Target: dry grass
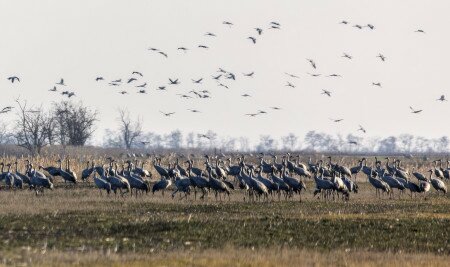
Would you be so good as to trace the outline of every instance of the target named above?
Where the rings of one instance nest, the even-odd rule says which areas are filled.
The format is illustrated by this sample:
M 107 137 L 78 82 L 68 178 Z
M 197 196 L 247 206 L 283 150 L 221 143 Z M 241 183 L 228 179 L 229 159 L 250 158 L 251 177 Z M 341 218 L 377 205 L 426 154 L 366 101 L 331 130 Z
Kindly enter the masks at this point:
M 116 253 L 112 250 L 92 252 L 79 252 L 45 251 L 41 249 L 33 250 L 24 248 L 17 254 L 7 256 L 2 258 L 2 263 L 6 265 L 61 266 L 75 265 L 80 266 L 185 266 L 203 266 L 207 267 L 226 266 L 258 266 L 262 267 L 277 266 L 448 266 L 450 255 L 439 255 L 419 253 L 414 254 L 408 253 L 372 252 L 349 250 L 336 250 L 328 252 L 321 252 L 297 249 L 283 248 L 278 248 L 268 249 L 248 249 L 226 248 L 219 250 L 187 250 L 158 253 L 141 254 L 131 253 L 126 254 Z

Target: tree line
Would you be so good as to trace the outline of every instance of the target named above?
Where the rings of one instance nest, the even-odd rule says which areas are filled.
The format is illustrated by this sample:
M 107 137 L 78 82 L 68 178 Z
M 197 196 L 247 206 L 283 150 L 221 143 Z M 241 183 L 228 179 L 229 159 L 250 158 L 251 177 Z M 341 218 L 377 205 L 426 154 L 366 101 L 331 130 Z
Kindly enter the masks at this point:
M 179 129 L 166 134 L 160 134 L 153 132 L 144 132 L 138 127 L 139 131 L 134 136 L 134 140 L 131 147 L 150 150 L 160 150 L 167 149 L 171 150 L 184 149 L 198 149 L 203 150 L 220 149 L 221 151 L 238 152 L 257 152 L 290 151 L 320 152 L 357 154 L 372 153 L 384 154 L 407 153 L 445 153 L 449 152 L 450 139 L 446 136 L 435 138 L 428 138 L 407 134 L 403 134 L 398 136 L 378 137 L 370 137 L 358 136 L 351 134 L 344 136 L 339 134 L 335 135 L 314 131 L 309 131 L 303 138 L 293 133 L 288 134 L 279 138 L 268 135 L 261 135 L 257 141 L 251 140 L 247 137 L 230 137 L 220 136 L 215 132 L 211 130 L 204 134 L 190 132 L 183 134 Z M 124 143 L 121 139 L 122 132 L 108 129 L 105 134 L 106 137 L 103 142 L 103 147 L 114 147 L 112 148 L 124 147 Z
M 220 136 L 215 132 L 211 130 L 205 133 L 189 132 L 185 134 L 178 129 L 166 134 L 144 131 L 142 121 L 138 116 L 134 120 L 127 109 L 117 109 L 117 124 L 115 129 L 105 129 L 101 146 L 111 148 L 158 150 L 171 149 L 169 150 L 190 149 L 206 150 L 217 149 L 231 152 L 242 151 L 268 152 L 277 151 L 294 151 L 344 153 L 378 153 L 382 154 L 401 153 L 449 153 L 449 139 L 446 135 L 438 138 L 428 138 L 407 134 L 385 137 L 366 137 L 362 135 L 336 135 L 315 131 L 309 131 L 305 136 L 300 137 L 292 133 L 276 138 L 269 135 L 261 135 L 258 140 L 251 140 L 247 137 L 232 137 Z M 81 102 L 75 102 L 65 101 L 54 104 L 51 109 L 46 110 L 42 107 L 32 107 L 25 101 L 16 100 L 17 107 L 15 120 L 12 127 L 5 123 L 0 123 L 0 144 L 14 144 L 27 150 L 34 155 L 40 154 L 44 147 L 56 145 L 67 146 L 85 146 L 93 136 L 98 120 L 98 112 L 87 107 Z

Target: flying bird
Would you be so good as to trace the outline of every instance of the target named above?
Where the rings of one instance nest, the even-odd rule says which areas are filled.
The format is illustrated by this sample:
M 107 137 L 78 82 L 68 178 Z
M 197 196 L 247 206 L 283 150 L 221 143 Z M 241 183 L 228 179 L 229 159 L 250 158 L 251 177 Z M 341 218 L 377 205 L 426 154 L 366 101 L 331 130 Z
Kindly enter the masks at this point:
M 57 91 L 57 89 L 55 85 L 52 89 L 50 89 L 48 90 L 54 92 Z
M 331 97 L 331 92 L 327 90 L 323 90 L 325 89 L 321 90 L 324 91 L 320 94 L 324 94 L 330 97 Z
M 261 113 L 251 113 L 247 114 L 244 114 L 247 116 L 254 117 L 260 114 Z
M 214 78 L 212 79 L 219 80 L 222 75 L 223 74 L 221 74 L 217 76 L 211 76 Z
M 165 52 L 161 51 L 157 52 L 162 55 L 167 58 L 168 58 L 168 56 Z
M 264 31 L 260 28 L 255 28 L 256 32 L 257 30 L 258 35 L 261 35 L 263 32 Z
M 193 83 L 200 84 L 203 79 L 204 78 L 201 78 L 197 80 L 192 79 Z
M 193 113 L 201 113 L 199 110 L 193 109 L 187 109 Z
M 251 97 L 251 95 L 247 94 L 244 94 L 240 96 L 244 97 Z
M 183 94 L 176 94 L 178 95 L 182 98 L 193 98 L 191 96 Z
M 226 76 L 227 79 L 231 79 L 235 80 L 236 78 L 234 74 L 230 72 L 229 74 L 228 72 L 228 76 Z
M 189 93 L 193 93 L 194 94 L 200 98 L 202 97 L 202 95 L 194 90 L 190 90 L 192 91 L 189 91 Z
M 135 87 L 139 88 L 145 88 L 147 85 L 147 83 L 142 84 Z
M 337 74 L 330 74 L 332 75 L 328 75 L 328 77 L 343 77 L 341 75 Z
M 146 90 L 139 90 L 138 93 L 145 94 L 146 94 Z
M 188 49 L 184 47 L 180 47 L 176 49 L 179 50 L 183 50 L 181 51 L 186 52 Z
M 218 83 L 218 86 L 225 87 L 226 89 L 230 89 L 229 88 L 227 85 L 220 83 Z
M 352 56 L 346 53 L 344 53 L 342 57 L 349 58 L 347 59 L 352 59 Z
M 130 83 L 137 80 L 136 78 L 132 78 L 128 79 L 128 82 L 126 83 Z
M 348 24 L 349 22 L 345 20 L 343 20 L 339 23 L 342 24 Z
M 247 73 L 243 73 L 243 75 L 249 77 L 253 77 L 254 72 L 253 72 L 246 74 Z
M 204 35 L 208 36 L 215 37 L 217 36 L 213 33 L 209 32 L 208 32 Z
M 20 81 L 19 77 L 15 76 L 12 76 L 7 78 L 10 82 L 11 80 L 11 83 L 14 83 L 15 81 L 20 82 Z
M 164 90 L 167 88 L 164 86 L 160 86 L 159 85 L 158 90 Z
M 386 58 L 385 56 L 380 53 L 380 54 L 376 56 L 378 57 L 384 62 Z
M 442 101 L 440 102 L 447 101 L 446 97 L 445 99 L 445 95 L 441 95 L 439 99 L 436 100 L 438 101 Z
M 355 27 L 359 29 L 362 29 L 362 26 L 357 24 L 352 27 Z
M 133 75 L 138 75 L 142 77 L 143 77 L 143 74 L 142 73 L 137 71 L 133 71 L 132 74 Z
M 160 111 L 160 114 L 161 112 L 164 116 L 168 117 L 174 114 L 175 114 L 175 112 L 171 112 L 167 113 Z
M 249 36 L 251 37 L 247 37 L 247 39 L 249 39 L 254 43 L 252 44 L 256 44 L 256 39 L 257 38 L 253 37 Z
M 285 74 L 293 78 L 299 78 L 299 76 L 285 72 Z
M 203 134 L 198 134 L 199 139 L 200 138 L 204 138 L 209 140 L 212 138 L 208 136 L 209 135 Z
M 353 145 L 357 145 L 359 144 L 355 141 L 348 141 L 349 144 Z
M 318 77 L 322 75 L 320 74 L 306 73 L 313 77 Z
M 297 87 L 295 85 L 289 82 L 287 82 L 286 86 L 294 88 Z
M 371 24 L 367 24 L 366 27 L 371 28 L 369 29 L 374 30 L 375 26 Z
M 98 81 L 103 80 L 105 79 L 102 77 L 98 77 L 95 79 L 98 83 Z
M 414 32 L 422 33 L 425 33 L 425 31 L 421 29 L 419 29 Z
M 270 107 L 271 109 L 276 110 L 281 110 L 281 108 L 279 107 L 273 106 L 275 107 Z
M 227 21 L 223 21 L 223 24 L 226 25 L 230 26 L 230 27 L 234 24 L 231 22 Z
M 338 123 L 344 120 L 342 119 L 333 119 L 331 118 L 329 119 L 336 123 Z
M 120 91 L 119 93 L 123 95 L 124 94 L 128 94 L 128 92 L 124 91 Z
M 197 47 L 207 49 L 210 47 L 204 45 L 200 45 Z
M 412 113 L 417 114 L 422 112 L 424 110 L 416 110 L 414 109 L 410 106 L 409 108 L 411 109 Z
M 358 131 L 360 131 L 364 133 L 366 133 L 365 127 L 364 129 L 360 124 L 359 127 Z
M 374 83 L 373 81 L 372 84 L 374 86 L 382 87 L 380 82 Z
M 306 60 L 309 61 L 311 65 L 315 70 L 316 68 L 316 63 L 313 61 L 315 60 L 309 59 Z
M 116 79 L 118 80 L 114 80 L 110 83 L 120 83 L 123 81 L 120 79 Z
M 178 79 L 172 80 L 170 77 L 169 79 L 170 83 L 168 84 L 175 85 L 179 84 Z
M 56 83 L 57 85 L 66 86 L 64 83 L 64 79 L 61 78 L 60 82 Z

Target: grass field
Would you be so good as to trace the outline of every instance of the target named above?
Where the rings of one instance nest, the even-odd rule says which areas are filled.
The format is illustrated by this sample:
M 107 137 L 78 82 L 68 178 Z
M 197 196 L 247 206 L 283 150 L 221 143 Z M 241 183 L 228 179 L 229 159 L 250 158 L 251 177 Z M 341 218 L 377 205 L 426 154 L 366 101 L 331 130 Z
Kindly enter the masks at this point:
M 301 203 L 298 198 L 288 201 L 244 202 L 242 193 L 234 191 L 230 201 L 215 201 L 213 195 L 205 201 L 171 199 L 169 193 L 163 198 L 160 193 L 136 198 L 100 195 L 91 185 L 85 184 L 70 185 L 56 184 L 56 190 L 37 196 L 31 191 L 0 191 L 0 259 L 3 264 L 37 264 L 58 266 L 63 264 L 100 265 L 123 264 L 139 266 L 148 264 L 174 266 L 190 265 L 209 266 L 239 265 L 246 266 L 299 265 L 331 265 L 399 265 L 446 265 L 450 260 L 450 197 L 432 193 L 427 198 L 421 197 L 410 199 L 408 194 L 399 199 L 376 199 L 374 191 L 369 184 L 360 182 L 360 194 L 352 194 L 350 202 L 327 202 L 313 198 L 311 191 L 305 193 Z M 313 188 L 312 182 L 307 182 L 307 188 Z

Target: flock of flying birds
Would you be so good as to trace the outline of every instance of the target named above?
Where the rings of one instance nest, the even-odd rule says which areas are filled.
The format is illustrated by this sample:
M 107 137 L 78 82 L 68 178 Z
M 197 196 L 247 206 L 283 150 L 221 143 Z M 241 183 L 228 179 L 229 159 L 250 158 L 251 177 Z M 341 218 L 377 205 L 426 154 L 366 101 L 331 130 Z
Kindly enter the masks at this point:
M 125 84 L 137 88 L 139 94 L 146 94 L 148 85 L 147 81 L 140 81 L 144 76 L 141 71 L 133 71 L 130 77 L 125 79 L 120 78 L 109 81 L 108 85 L 114 87 L 119 87 Z M 236 73 L 220 68 L 210 78 L 217 82 L 217 86 L 228 89 L 227 81 L 234 81 L 239 77 Z M 179 97 L 187 99 L 192 98 L 201 98 L 203 99 L 210 98 L 211 94 L 209 90 L 192 90 L 187 94 L 177 94 Z M 75 92 L 66 90 L 62 91 L 59 87 L 65 88 L 64 79 L 61 78 L 49 91 L 56 92 L 61 91 L 60 94 L 71 98 L 76 96 Z M 265 34 L 265 29 L 259 27 L 255 27 L 253 35 L 246 38 L 252 44 L 256 44 L 263 34 Z M 169 86 L 176 86 L 182 83 L 178 78 L 168 78 L 168 83 L 157 86 L 155 90 L 166 91 Z M 317 65 L 314 59 L 308 58 L 306 60 L 312 68 L 313 72 L 307 72 L 307 74 L 313 77 L 318 77 L 323 75 L 320 73 L 316 73 Z M 147 50 L 156 53 L 163 57 L 168 58 L 170 54 L 157 48 L 151 47 Z M 275 21 L 271 21 L 266 29 L 269 30 L 281 30 L 281 24 Z M 356 24 L 352 26 L 359 30 L 366 28 L 370 30 L 375 30 L 375 26 L 371 24 L 362 25 Z M 264 110 L 257 110 L 256 112 L 244 114 L 246 116 L 253 117 L 269 113 Z M 191 79 L 191 83 L 200 85 L 206 78 L 201 77 L 199 78 Z M 7 78 L 12 83 L 19 83 L 21 79 L 15 75 Z M 253 78 L 256 72 L 252 71 L 247 73 L 242 73 L 242 77 L 249 78 Z M 299 75 L 285 72 L 284 74 L 291 79 L 299 79 Z M 176 49 L 186 54 L 191 48 L 181 46 Z M 333 92 L 323 89 L 321 93 L 327 97 L 332 97 Z M 380 52 L 376 57 L 383 62 L 389 59 Z M 163 116 L 168 117 L 175 115 L 175 112 L 169 112 L 159 111 Z M 209 38 L 217 38 L 216 34 L 212 32 L 206 32 L 204 35 Z M 13 107 L 8 106 L 0 110 L 0 114 L 9 112 Z M 416 114 L 421 113 L 423 109 L 416 109 L 410 106 L 411 113 Z M 208 46 L 203 44 L 199 44 L 196 49 L 209 50 Z M 352 60 L 353 56 L 347 53 L 343 53 L 342 57 L 348 60 Z M 223 21 L 223 25 L 230 27 L 235 26 L 231 21 Z M 337 78 L 343 77 L 336 73 L 322 76 Z M 297 86 L 291 81 L 287 81 L 285 86 L 294 88 Z M 101 82 L 106 81 L 104 77 L 98 76 L 94 81 Z M 442 102 L 447 101 L 445 95 L 441 95 L 437 100 Z M 336 123 L 343 121 L 342 117 L 334 119 L 330 118 L 330 120 Z M 372 86 L 382 87 L 381 82 L 372 82 Z M 359 124 L 359 132 L 366 133 L 365 128 Z M 348 21 L 344 20 L 338 23 L 346 26 L 350 24 Z M 425 30 L 419 29 L 414 32 L 420 34 L 425 34 Z M 126 90 L 122 90 L 117 93 L 124 95 L 130 93 Z M 193 113 L 201 113 L 196 109 L 186 109 Z M 273 106 L 269 109 L 276 110 L 281 110 L 281 107 Z M 252 97 L 248 94 L 242 94 L 241 97 Z M 358 143 L 350 141 L 350 143 Z

